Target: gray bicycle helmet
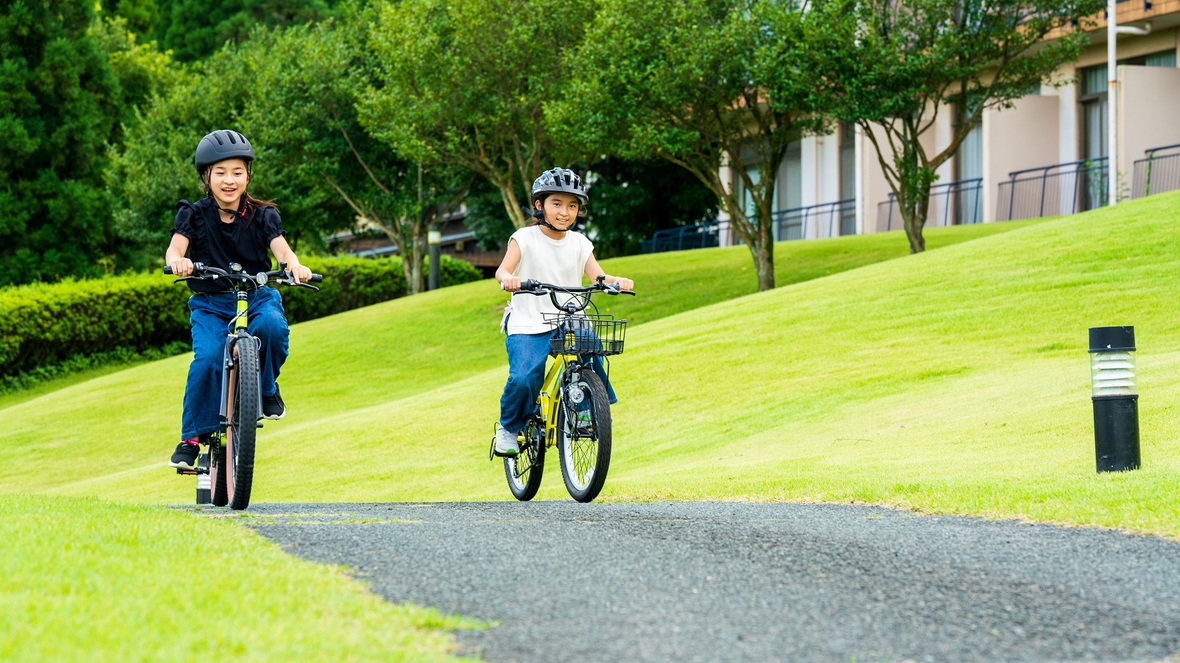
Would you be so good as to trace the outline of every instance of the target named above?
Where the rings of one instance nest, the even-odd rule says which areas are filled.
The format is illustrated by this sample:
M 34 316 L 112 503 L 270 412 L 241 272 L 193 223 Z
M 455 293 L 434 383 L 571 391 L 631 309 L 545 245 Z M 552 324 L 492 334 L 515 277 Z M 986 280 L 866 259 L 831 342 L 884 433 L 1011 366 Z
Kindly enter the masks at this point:
M 575 196 L 580 203 L 579 216 L 585 216 L 588 197 L 582 179 L 571 170 L 557 167 L 542 173 L 534 182 L 532 188 L 532 197 L 534 204 L 548 194 L 563 193 Z
M 193 158 L 194 164 L 199 175 L 203 175 L 205 169 L 221 161 L 237 158 L 245 160 L 248 168 L 255 157 L 251 144 L 241 133 L 230 130 L 218 130 L 208 134 L 202 138 L 197 147 Z

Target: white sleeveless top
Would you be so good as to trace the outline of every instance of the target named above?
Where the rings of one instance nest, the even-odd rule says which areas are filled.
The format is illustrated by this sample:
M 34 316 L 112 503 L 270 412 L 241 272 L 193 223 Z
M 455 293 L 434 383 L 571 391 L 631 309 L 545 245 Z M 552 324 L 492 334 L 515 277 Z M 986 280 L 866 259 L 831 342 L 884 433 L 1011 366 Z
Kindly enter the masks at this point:
M 510 238 L 516 241 L 521 253 L 521 259 L 514 273 L 522 280 L 532 279 L 545 283 L 570 287 L 582 286 L 585 267 L 593 251 L 593 243 L 581 233 L 569 230 L 561 240 L 555 240 L 545 236 L 540 226 L 534 225 L 517 230 Z M 548 295 L 516 294 L 511 301 L 511 312 L 507 325 L 507 334 L 532 334 L 548 332 L 553 327 L 543 321 L 542 313 L 557 313 Z M 564 301 L 569 297 L 558 294 L 558 302 Z

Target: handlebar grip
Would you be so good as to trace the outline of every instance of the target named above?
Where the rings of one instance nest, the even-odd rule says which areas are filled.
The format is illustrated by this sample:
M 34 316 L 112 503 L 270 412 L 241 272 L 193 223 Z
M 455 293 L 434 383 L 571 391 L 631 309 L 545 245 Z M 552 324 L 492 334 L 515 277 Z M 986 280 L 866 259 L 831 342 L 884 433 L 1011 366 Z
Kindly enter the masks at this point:
M 164 266 L 163 269 L 163 273 L 167 275 L 172 275 L 173 273 L 171 266 Z
M 521 291 L 532 291 L 538 289 L 540 285 L 539 281 L 533 279 L 529 279 L 522 282 L 520 288 Z
M 309 282 L 314 283 L 319 283 L 323 281 L 323 274 L 317 274 L 313 273 L 311 278 Z

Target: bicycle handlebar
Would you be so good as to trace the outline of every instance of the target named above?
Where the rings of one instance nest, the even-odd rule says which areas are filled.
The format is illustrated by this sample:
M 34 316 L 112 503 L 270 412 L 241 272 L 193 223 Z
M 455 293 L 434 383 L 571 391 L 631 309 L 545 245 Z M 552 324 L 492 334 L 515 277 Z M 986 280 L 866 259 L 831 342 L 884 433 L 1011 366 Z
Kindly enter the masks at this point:
M 192 275 L 178 278 L 176 282 L 192 279 L 211 280 L 219 278 L 225 278 L 232 281 L 248 282 L 261 286 L 266 285 L 272 277 L 277 277 L 273 282 L 282 285 L 296 285 L 316 290 L 320 289 L 310 284 L 323 282 L 323 275 L 313 273 L 309 281 L 296 284 L 286 269 L 286 264 L 280 262 L 278 270 L 261 272 L 252 275 L 243 271 L 226 271 L 216 267 L 194 261 Z M 163 266 L 163 273 L 169 275 L 174 274 L 170 265 Z
M 521 283 L 520 290 L 512 294 L 527 294 L 542 295 L 557 292 L 569 294 L 586 294 L 596 292 L 603 292 L 612 296 L 621 294 L 636 295 L 634 291 L 620 289 L 617 284 L 607 284 L 600 282 L 588 286 L 574 287 L 561 286 L 539 282 L 535 280 L 529 279 Z
M 604 292 L 609 295 L 613 296 L 621 294 L 635 295 L 634 291 L 620 289 L 617 284 L 605 284 L 600 276 L 596 282 L 590 286 L 570 287 L 544 283 L 531 279 L 521 282 L 521 289 L 511 294 L 529 294 L 539 296 L 548 294 L 555 309 L 571 314 L 585 310 L 590 304 L 591 294 L 597 292 Z M 557 301 L 557 293 L 571 294 L 573 298 L 563 304 Z

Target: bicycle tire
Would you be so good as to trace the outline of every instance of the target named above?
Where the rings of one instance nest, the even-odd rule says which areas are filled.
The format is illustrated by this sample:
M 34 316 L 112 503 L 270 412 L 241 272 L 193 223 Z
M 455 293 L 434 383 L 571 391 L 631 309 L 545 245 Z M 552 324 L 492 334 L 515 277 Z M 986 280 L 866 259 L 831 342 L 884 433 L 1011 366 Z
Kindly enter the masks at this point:
M 228 504 L 227 483 L 226 476 L 228 471 L 226 464 L 225 446 L 221 444 L 220 438 L 216 436 L 211 436 L 209 448 L 211 501 L 214 506 L 223 507 Z
M 558 448 L 562 474 L 568 493 L 578 502 L 590 502 L 596 498 L 604 485 L 609 468 L 611 449 L 611 419 L 609 399 L 605 387 L 597 374 L 588 368 L 579 372 L 577 381 L 563 386 L 562 401 L 559 405 L 557 426 Z M 569 409 L 566 402 L 568 389 L 582 389 L 584 399 L 589 399 L 590 422 L 593 431 L 588 434 L 581 433 L 569 424 Z
M 504 458 L 504 471 L 510 490 L 515 498 L 520 501 L 529 501 L 535 496 L 541 483 L 544 468 L 545 448 L 543 429 L 539 429 L 535 421 L 530 421 L 525 430 L 525 442 L 521 446 L 520 453 L 516 456 Z
M 236 374 L 236 379 L 231 377 L 231 396 L 226 451 L 228 469 L 227 484 L 231 510 L 242 510 L 248 507 L 252 488 L 257 423 L 260 413 L 258 348 L 254 339 L 248 336 L 239 338 L 235 346 L 236 359 L 231 374 Z

